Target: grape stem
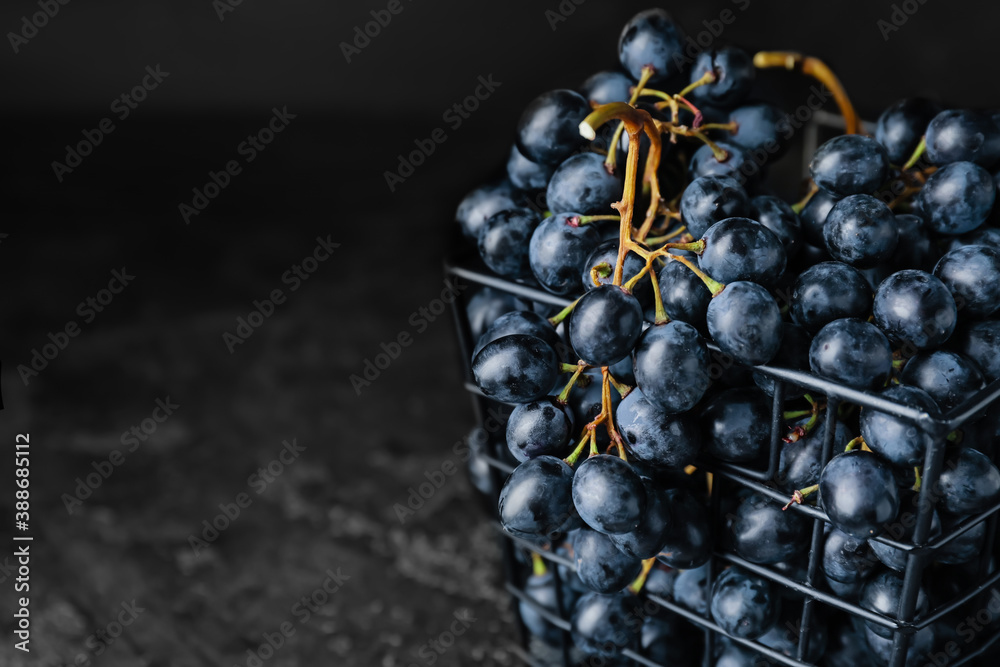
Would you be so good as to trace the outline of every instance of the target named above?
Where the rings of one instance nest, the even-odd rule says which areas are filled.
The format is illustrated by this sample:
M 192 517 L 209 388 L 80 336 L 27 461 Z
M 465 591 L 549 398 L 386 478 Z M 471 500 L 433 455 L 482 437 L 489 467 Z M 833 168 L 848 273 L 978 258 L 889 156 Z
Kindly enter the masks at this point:
M 543 558 L 538 553 L 532 552 L 531 554 L 533 570 L 533 576 L 543 576 L 548 572 Z
M 845 454 L 854 451 L 858 446 L 862 446 L 863 448 L 867 448 L 865 441 L 863 436 L 859 436 L 849 441 L 844 450 Z
M 663 236 L 645 239 L 648 245 L 658 245 L 669 241 L 670 239 L 678 237 L 686 232 L 686 227 L 682 225 L 681 227 Z
M 915 478 L 915 482 L 912 488 L 912 491 L 919 492 L 922 484 L 921 470 L 919 466 L 914 467 Z
M 780 51 L 768 52 L 761 51 L 755 54 L 753 61 L 755 66 L 760 69 L 773 68 L 781 68 L 798 71 L 819 81 L 831 92 L 845 121 L 845 134 L 858 134 L 861 128 L 859 118 L 840 81 L 829 67 L 819 59 L 794 52 L 784 52 Z
M 816 484 L 794 492 L 790 501 L 783 507 L 783 511 L 789 509 L 793 503 L 801 505 L 806 498 L 819 490 L 819 485 Z
M 594 430 L 585 427 L 584 433 L 583 437 L 572 453 L 563 460 L 571 466 L 575 465 L 577 461 L 582 453 L 584 448 L 590 440 Z
M 581 361 L 578 365 L 574 366 L 567 364 L 562 364 L 564 371 L 568 365 L 573 370 L 573 374 L 567 384 L 557 397 L 558 402 L 564 405 L 568 402 L 569 393 L 575 385 L 584 369 L 586 368 L 586 364 Z
M 819 190 L 818 186 L 810 179 L 810 186 L 808 192 L 800 201 L 795 203 L 791 207 L 796 214 L 800 214 L 802 211 L 808 204 L 813 197 Z
M 662 295 L 659 288 L 658 279 L 655 271 L 650 271 L 649 275 L 652 285 L 654 297 L 655 309 L 655 314 L 654 325 L 665 324 L 671 320 L 665 310 L 662 299 Z
M 782 439 L 786 443 L 793 443 L 808 435 L 817 426 L 820 411 L 826 408 L 825 403 L 820 403 L 814 399 L 808 393 L 803 396 L 811 404 L 811 409 L 804 413 L 810 415 L 810 419 L 803 425 L 793 427 L 788 435 Z M 804 414 L 798 416 L 805 416 Z
M 613 174 L 616 168 L 617 154 L 617 148 L 621 138 L 622 134 L 625 130 L 626 124 L 621 121 L 613 134 L 608 150 L 608 154 L 605 163 L 605 167 L 608 172 Z M 648 65 L 643 67 L 639 81 L 632 91 L 628 105 L 634 105 L 642 94 L 646 85 L 655 73 L 655 69 Z
M 572 216 L 566 219 L 566 224 L 572 227 L 577 227 L 589 224 L 598 221 L 619 221 L 621 216 L 610 214 L 608 215 L 598 215 Z
M 919 160 L 925 151 L 926 149 L 926 140 L 925 136 L 921 136 L 920 142 L 906 163 L 903 165 L 902 170 L 905 171 L 911 169 Z
M 619 394 L 621 398 L 625 398 L 633 389 L 633 387 L 620 382 L 611 375 L 609 375 L 610 383 Z
M 558 326 L 563 320 L 571 314 L 576 305 L 580 301 L 577 299 L 554 316 L 547 321 L 554 327 Z
M 628 587 L 629 592 L 638 595 L 644 586 L 649 574 L 656 563 L 656 558 L 654 557 L 643 561 L 641 571 L 637 578 Z

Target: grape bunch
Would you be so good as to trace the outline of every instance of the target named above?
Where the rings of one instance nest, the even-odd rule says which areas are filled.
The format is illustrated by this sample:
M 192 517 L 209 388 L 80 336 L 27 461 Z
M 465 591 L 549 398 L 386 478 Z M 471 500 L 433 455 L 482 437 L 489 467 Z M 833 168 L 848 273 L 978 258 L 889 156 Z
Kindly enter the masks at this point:
M 796 656 L 803 597 L 754 572 L 716 560 L 713 586 L 707 587 L 713 553 L 721 550 L 836 596 L 890 620 L 898 616 L 908 552 L 887 543 L 913 541 L 921 503 L 932 498 L 927 540 L 966 524 L 1000 503 L 1000 473 L 993 461 L 1000 432 L 1000 408 L 983 407 L 957 431 L 945 434 L 901 418 L 892 411 L 853 406 L 789 384 L 777 398 L 785 431 L 771 433 L 776 380 L 753 367 L 764 365 L 808 373 L 936 417 L 960 407 L 1000 377 L 1000 207 L 994 207 L 1000 175 L 1000 116 L 907 98 L 884 110 L 872 135 L 866 134 L 840 82 L 820 60 L 798 54 L 712 47 L 683 69 L 684 31 L 663 9 L 637 13 L 620 32 L 618 68 L 597 72 L 578 87 L 545 91 L 529 104 L 518 121 L 503 180 L 469 192 L 457 209 L 457 222 L 489 272 L 571 301 L 562 311 L 485 288 L 467 304 L 476 343 L 471 364 L 476 385 L 486 398 L 515 406 L 505 427 L 506 447 L 516 466 L 499 493 L 498 513 L 505 532 L 571 559 L 574 569 L 549 566 L 534 553 L 526 595 L 555 609 L 558 579 L 562 607 L 570 610 L 574 650 L 603 664 L 635 664 L 621 653 L 630 648 L 663 665 L 696 664 L 709 649 L 715 666 L 770 664 L 737 638 Z M 766 171 L 789 147 L 780 108 L 755 96 L 756 71 L 781 67 L 818 80 L 834 93 L 846 130 L 816 148 L 800 201 L 787 202 L 771 193 Z M 805 661 L 825 665 L 888 665 L 894 642 L 890 627 L 831 609 L 816 611 L 808 631 Z M 981 581 L 988 524 L 981 522 L 933 552 L 916 600 L 917 619 Z M 921 665 L 956 638 L 960 608 L 914 634 L 902 665 Z M 722 465 L 767 471 L 771 442 L 782 438 L 770 494 L 742 490 L 711 473 Z M 707 650 L 680 621 L 643 597 L 655 596 L 713 620 L 725 635 Z M 537 641 L 557 644 L 560 631 L 522 601 L 523 620 Z M 921 488 L 929 450 L 948 437 L 933 488 Z M 820 536 L 800 506 L 816 506 L 829 520 Z M 818 547 L 821 571 L 806 573 L 809 552 Z M 985 638 L 1000 632 L 1000 612 L 981 631 Z M 833 456 L 823 454 L 823 433 L 833 436 Z M 715 502 L 726 518 L 713 520 Z

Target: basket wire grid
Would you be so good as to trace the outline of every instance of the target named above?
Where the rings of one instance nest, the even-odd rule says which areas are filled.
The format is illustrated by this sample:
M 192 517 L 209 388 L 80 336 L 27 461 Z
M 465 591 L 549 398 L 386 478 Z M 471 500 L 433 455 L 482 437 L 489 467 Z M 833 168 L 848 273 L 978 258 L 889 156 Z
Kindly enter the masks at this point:
M 1000 568 L 990 573 L 1000 502 L 931 540 L 931 523 L 936 500 L 935 488 L 944 464 L 947 435 L 981 413 L 1000 397 L 1000 379 L 994 382 L 963 403 L 944 414 L 932 414 L 804 372 L 769 366 L 752 368 L 774 380 L 771 417 L 771 433 L 766 470 L 700 458 L 695 467 L 713 473 L 710 515 L 714 531 L 720 526 L 721 500 L 725 489 L 745 488 L 784 503 L 789 496 L 766 484 L 777 476 L 782 441 L 783 405 L 787 385 L 824 395 L 830 415 L 843 403 L 891 414 L 934 435 L 934 442 L 926 451 L 916 520 L 911 541 L 898 541 L 882 535 L 876 540 L 906 553 L 907 559 L 897 619 L 884 616 L 847 601 L 820 588 L 820 566 L 827 514 L 818 507 L 794 503 L 792 509 L 813 519 L 810 549 L 804 582 L 772 568 L 755 564 L 719 548 L 718 540 L 707 569 L 706 590 L 711 590 L 719 566 L 735 565 L 804 596 L 798 631 L 797 653 L 793 658 L 757 642 L 730 636 L 712 621 L 709 611 L 701 615 L 655 595 L 642 593 L 642 597 L 704 630 L 703 667 L 712 667 L 714 636 L 719 635 L 772 660 L 774 664 L 796 667 L 814 667 L 806 659 L 817 604 L 828 606 L 887 629 L 893 634 L 893 649 L 888 667 L 903 667 L 913 634 L 977 599 L 1000 581 Z M 923 573 L 939 550 L 985 521 L 986 525 L 984 546 L 977 565 L 977 584 L 915 620 Z M 575 571 L 575 564 L 564 556 L 526 540 L 504 533 L 496 523 L 502 543 L 506 589 L 514 598 L 530 606 L 542 617 L 560 630 L 561 665 L 571 666 L 570 610 L 564 609 L 560 578 L 554 575 L 556 609 L 541 605 L 518 585 L 520 565 L 514 552 L 517 546 L 537 554 L 551 563 Z M 472 252 L 444 266 L 447 276 L 467 283 L 504 292 L 532 304 L 565 307 L 571 302 L 532 286 L 503 279 L 489 272 Z M 471 327 L 462 299 L 453 302 L 453 311 L 463 363 L 465 388 L 471 393 L 478 423 L 482 425 L 491 406 L 501 405 L 483 395 L 473 381 L 470 356 L 474 346 Z M 506 447 L 502 437 L 489 439 L 490 452 L 482 455 L 490 470 L 491 499 L 495 501 L 506 478 L 513 469 L 501 450 Z M 819 112 L 805 135 L 807 145 L 817 143 L 820 129 L 843 125 L 840 117 Z M 951 667 L 967 665 L 1000 641 L 1000 635 L 988 637 L 947 665 Z M 822 446 L 822 461 L 825 465 L 833 456 L 836 419 L 825 419 Z M 642 666 L 665 667 L 628 648 L 621 653 Z M 518 615 L 523 647 L 528 646 L 528 631 Z M 525 653 L 527 664 L 541 665 Z M 709 343 L 709 349 L 718 354 L 718 348 Z M 996 461 L 996 452 L 987 452 Z

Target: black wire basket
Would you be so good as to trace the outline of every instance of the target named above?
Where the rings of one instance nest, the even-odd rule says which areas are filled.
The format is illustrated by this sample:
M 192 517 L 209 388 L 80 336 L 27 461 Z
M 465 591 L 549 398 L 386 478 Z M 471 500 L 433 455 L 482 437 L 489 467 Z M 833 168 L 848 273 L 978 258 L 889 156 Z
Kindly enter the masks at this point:
M 725 566 L 736 565 L 804 598 L 798 625 L 797 655 L 789 656 L 760 643 L 727 635 L 712 619 L 708 611 L 701 615 L 656 595 L 641 592 L 643 599 L 688 621 L 704 633 L 703 667 L 713 666 L 715 637 L 722 636 L 771 660 L 771 664 L 810 667 L 808 642 L 818 607 L 828 607 L 880 626 L 892 634 L 893 646 L 889 667 L 903 667 L 913 634 L 957 611 L 982 609 L 989 589 L 1000 581 L 1000 567 L 991 572 L 1000 502 L 931 539 L 931 522 L 938 495 L 934 491 L 943 468 L 948 435 L 982 413 L 1000 397 L 1000 379 L 945 414 L 932 414 L 804 372 L 761 365 L 752 369 L 774 380 L 770 442 L 766 467 L 742 466 L 702 457 L 695 466 L 714 475 L 710 509 L 716 531 L 724 516 L 721 498 L 741 487 L 785 504 L 789 495 L 767 484 L 777 477 L 782 442 L 784 398 L 792 386 L 824 396 L 829 414 L 835 414 L 839 405 L 852 405 L 893 415 L 934 435 L 934 444 L 927 449 L 912 540 L 900 542 L 884 535 L 875 539 L 906 554 L 901 604 L 896 619 L 881 615 L 840 598 L 821 587 L 821 564 L 825 525 L 831 523 L 823 509 L 796 503 L 790 508 L 812 519 L 811 545 L 804 577 L 798 578 L 773 568 L 752 563 L 717 544 L 707 568 L 706 590 L 711 590 L 715 575 Z M 556 607 L 545 607 L 524 591 L 523 584 L 531 566 L 517 556 L 517 548 L 533 552 L 559 568 L 575 569 L 575 563 L 552 549 L 505 533 L 496 522 L 503 548 L 505 585 L 511 595 L 561 631 L 555 658 L 542 662 L 528 654 L 528 629 L 520 622 L 524 660 L 530 665 L 573 665 L 569 620 L 572 610 L 563 608 L 559 577 L 554 577 Z M 975 564 L 975 582 L 953 598 L 917 618 L 918 593 L 925 571 L 940 550 L 985 523 L 984 547 Z M 490 273 L 472 250 L 444 267 L 448 277 L 471 286 L 490 288 L 517 298 L 526 307 L 566 307 L 571 301 L 552 295 L 528 283 L 512 282 Z M 454 302 L 454 313 L 464 370 L 465 386 L 472 396 L 479 424 L 485 427 L 504 407 L 483 395 L 473 381 L 470 358 L 475 342 L 464 302 Z M 488 469 L 488 482 L 479 487 L 491 501 L 495 517 L 498 493 L 515 466 L 506 450 L 501 428 L 494 426 L 485 431 L 498 433 L 475 458 Z M 988 663 L 983 656 L 1000 641 L 1000 634 L 982 633 L 956 657 L 945 656 L 947 667 Z M 824 465 L 833 457 L 836 419 L 824 420 L 821 458 Z M 677 667 L 652 661 L 635 650 L 625 649 L 621 654 L 638 664 L 653 667 Z M 996 445 L 986 452 L 996 462 Z M 806 137 L 815 141 L 816 131 Z

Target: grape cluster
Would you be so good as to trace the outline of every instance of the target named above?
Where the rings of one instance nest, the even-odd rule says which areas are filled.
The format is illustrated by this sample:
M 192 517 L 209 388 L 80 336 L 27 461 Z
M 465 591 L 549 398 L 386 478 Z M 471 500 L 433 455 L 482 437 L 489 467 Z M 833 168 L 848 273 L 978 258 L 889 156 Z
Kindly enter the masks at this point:
M 505 531 L 571 558 L 576 570 L 547 568 L 538 557 L 524 591 L 535 600 L 554 608 L 558 578 L 577 650 L 611 664 L 631 664 L 620 652 L 631 647 L 664 664 L 694 664 L 704 647 L 687 637 L 681 621 L 648 611 L 638 593 L 654 594 L 712 619 L 725 633 L 794 656 L 801 599 L 739 566 L 718 570 L 711 591 L 704 585 L 713 551 L 721 548 L 800 582 L 814 538 L 812 522 L 793 504 L 817 506 L 828 518 L 817 586 L 889 619 L 897 616 L 908 553 L 877 539 L 912 540 L 927 452 L 941 435 L 886 412 L 827 403 L 826 397 L 790 386 L 784 389 L 782 446 L 772 487 L 792 502 L 715 485 L 709 471 L 719 463 L 767 471 L 775 381 L 752 367 L 767 364 L 812 374 L 936 416 L 960 406 L 1000 375 L 1000 211 L 993 211 L 1000 171 L 1000 119 L 979 111 L 944 109 L 924 99 L 905 99 L 884 110 L 873 135 L 865 135 L 838 81 L 820 61 L 796 54 L 711 48 L 680 72 L 685 34 L 665 11 L 649 9 L 630 20 L 619 38 L 619 69 L 597 72 L 578 88 L 547 91 L 529 104 L 518 122 L 504 181 L 475 189 L 458 206 L 457 221 L 488 269 L 502 278 L 529 284 L 573 301 L 560 312 L 484 289 L 468 306 L 476 343 L 471 367 L 477 387 L 489 399 L 516 405 L 506 425 L 506 444 L 517 465 L 499 493 L 499 517 Z M 754 98 L 755 70 L 782 66 L 816 78 L 833 90 L 847 129 L 815 150 L 803 199 L 791 204 L 769 193 L 763 168 L 749 156 L 764 146 L 775 160 L 787 149 L 778 107 Z M 995 506 L 1000 499 L 1000 472 L 991 460 L 1000 431 L 1000 409 L 989 407 L 949 437 L 942 471 L 934 487 L 930 539 Z M 829 665 L 888 665 L 893 635 L 886 626 L 829 612 L 813 618 L 806 659 Z M 982 523 L 937 550 L 918 593 L 918 618 L 973 580 L 987 533 Z M 949 615 L 915 634 L 904 665 L 923 665 L 927 655 L 954 638 Z M 747 647 L 722 638 L 711 657 L 717 666 L 761 664 Z M 559 632 L 523 603 L 524 624 L 543 642 L 556 643 Z M 833 432 L 834 456 L 824 465 L 822 433 Z M 713 526 L 711 502 L 728 509 L 724 523 Z

